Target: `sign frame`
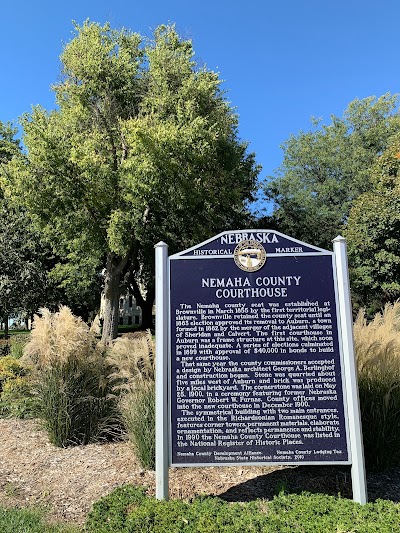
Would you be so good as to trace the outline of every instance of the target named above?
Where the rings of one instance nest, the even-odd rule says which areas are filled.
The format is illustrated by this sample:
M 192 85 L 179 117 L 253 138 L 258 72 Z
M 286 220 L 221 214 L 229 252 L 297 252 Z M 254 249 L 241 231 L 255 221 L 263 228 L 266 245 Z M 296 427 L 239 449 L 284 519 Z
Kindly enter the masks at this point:
M 195 246 L 167 258 L 167 245 L 160 243 L 156 246 L 156 303 L 157 307 L 156 320 L 156 347 L 157 351 L 156 380 L 157 413 L 156 418 L 156 498 L 161 499 L 168 499 L 168 467 L 190 467 L 259 465 L 352 465 L 353 496 L 355 501 L 366 503 L 367 499 L 357 380 L 354 358 L 354 349 L 352 333 L 352 319 L 345 238 L 338 236 L 334 241 L 334 252 L 310 245 L 274 230 L 233 230 L 221 233 Z M 331 256 L 335 299 L 336 321 L 345 427 L 348 457 L 345 461 L 276 461 L 213 463 L 172 463 L 172 440 L 171 363 L 171 327 L 172 321 L 169 315 L 171 307 L 170 297 L 171 293 L 171 262 L 181 260 L 228 259 L 233 260 L 233 255 L 221 249 L 222 255 L 207 252 L 207 245 L 223 237 L 235 243 L 234 235 L 265 234 L 274 235 L 298 245 L 278 253 L 267 253 L 268 258 L 306 256 Z

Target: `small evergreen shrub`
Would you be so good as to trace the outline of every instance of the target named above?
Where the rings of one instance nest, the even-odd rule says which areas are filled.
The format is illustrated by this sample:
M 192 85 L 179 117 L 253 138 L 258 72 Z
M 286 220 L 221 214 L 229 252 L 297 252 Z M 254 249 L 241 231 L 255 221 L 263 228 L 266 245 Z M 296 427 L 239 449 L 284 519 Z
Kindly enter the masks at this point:
M 3 383 L 3 389 L 0 395 L 0 418 L 18 418 L 23 419 L 36 417 L 38 411 L 36 398 L 33 392 L 32 381 L 31 376 L 29 375 L 17 376 L 9 379 Z
M 6 382 L 17 377 L 23 376 L 25 374 L 25 370 L 18 360 L 9 355 L 4 357 L 0 358 L 0 391 L 1 393 Z
M 135 451 L 136 456 L 143 468 L 154 469 L 155 465 L 155 347 L 153 337 L 149 331 L 119 338 L 115 341 L 110 351 L 107 361 L 112 370 L 110 376 L 114 386 L 113 390 L 119 394 L 119 407 L 129 439 Z
M 118 489 L 95 503 L 92 510 L 89 514 L 85 527 L 89 533 L 143 532 L 172 533 L 190 532 L 207 533 L 221 532 L 238 533 L 258 533 L 262 531 L 261 527 L 265 520 L 265 515 L 259 508 L 258 504 L 253 502 L 245 505 L 228 503 L 218 498 L 197 498 L 191 503 L 179 500 L 158 501 L 153 498 L 147 497 L 142 489 L 130 486 L 126 486 Z
M 0 418 L 7 418 L 11 417 L 22 418 L 30 418 L 36 415 L 36 403 L 32 389 L 32 381 L 28 371 L 21 363 L 21 361 L 10 355 L 0 358 Z
M 362 418 L 364 449 L 367 468 L 377 470 L 383 470 L 400 463 L 400 301 L 393 304 L 387 304 L 382 313 L 378 313 L 372 321 L 368 323 L 363 310 L 359 314 L 354 325 L 354 335 L 357 364 L 361 414 Z
M 126 521 L 128 513 L 145 501 L 146 497 L 144 488 L 127 485 L 116 489 L 111 494 L 104 497 L 94 504 L 92 509 L 88 516 L 85 527 L 88 532 L 99 533 L 119 532 L 126 531 Z
M 121 430 L 115 397 L 110 394 L 111 390 L 108 380 L 104 353 L 97 345 L 95 336 L 80 318 L 73 316 L 68 307 L 61 307 L 59 312 L 53 314 L 43 308 L 41 317 L 36 316 L 29 342 L 25 346 L 23 362 L 30 366 L 34 382 L 34 391 L 37 397 L 38 413 L 43 422 L 51 442 L 56 445 L 62 447 L 108 439 L 117 436 Z
M 85 527 L 87 533 L 270 533 L 362 533 L 392 533 L 400 530 L 400 505 L 389 501 L 380 500 L 363 506 L 347 499 L 336 498 L 328 495 L 303 493 L 299 495 L 281 493 L 271 501 L 259 500 L 247 503 L 229 503 L 216 497 L 198 497 L 191 503 L 179 500 L 159 501 L 146 496 L 143 490 L 128 485 L 113 492 L 95 503 L 88 517 Z
M 309 533 L 390 533 L 400 530 L 400 506 L 390 501 L 378 500 L 377 502 L 361 505 L 348 499 L 337 498 L 323 494 L 315 494 L 303 493 L 299 495 L 282 493 L 266 504 L 267 527 L 259 531 L 290 533 L 294 532 Z

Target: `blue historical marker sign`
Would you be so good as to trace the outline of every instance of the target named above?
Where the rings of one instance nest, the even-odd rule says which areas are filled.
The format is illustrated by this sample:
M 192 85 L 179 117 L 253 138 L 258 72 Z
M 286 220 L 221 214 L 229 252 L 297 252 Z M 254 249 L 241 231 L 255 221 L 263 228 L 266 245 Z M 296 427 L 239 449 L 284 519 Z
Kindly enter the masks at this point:
M 175 466 L 249 464 L 321 464 L 350 463 L 342 364 L 334 257 L 334 253 L 298 241 L 275 231 L 238 231 L 223 233 L 204 243 L 170 257 L 170 436 L 171 464 Z

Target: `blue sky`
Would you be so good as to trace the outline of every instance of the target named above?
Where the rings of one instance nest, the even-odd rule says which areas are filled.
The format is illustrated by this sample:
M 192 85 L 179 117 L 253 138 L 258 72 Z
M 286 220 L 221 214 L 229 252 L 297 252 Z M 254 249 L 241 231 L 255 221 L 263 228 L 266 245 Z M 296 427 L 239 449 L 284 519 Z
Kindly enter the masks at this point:
M 182 36 L 193 40 L 197 59 L 221 74 L 229 101 L 238 109 L 240 137 L 250 142 L 250 149 L 256 153 L 258 162 L 263 166 L 261 177 L 270 176 L 282 161 L 281 144 L 293 133 L 309 128 L 311 116 L 321 117 L 327 123 L 331 114 L 341 115 L 352 99 L 400 91 L 399 49 L 400 7 L 398 0 L 330 0 L 250 0 L 246 1 L 222 0 L 195 2 L 180 0 L 150 0 L 146 2 L 114 0 L 69 0 L 58 2 L 46 0 L 21 0 L 17 2 L 5 2 L 1 9 L 0 47 L 1 51 L 0 121 L 13 121 L 37 103 L 48 109 L 54 108 L 54 95 L 49 87 L 58 79 L 60 68 L 59 56 L 65 43 L 73 37 L 72 19 L 81 24 L 86 18 L 101 23 L 108 22 L 115 28 L 125 27 L 149 37 L 156 25 L 173 21 Z

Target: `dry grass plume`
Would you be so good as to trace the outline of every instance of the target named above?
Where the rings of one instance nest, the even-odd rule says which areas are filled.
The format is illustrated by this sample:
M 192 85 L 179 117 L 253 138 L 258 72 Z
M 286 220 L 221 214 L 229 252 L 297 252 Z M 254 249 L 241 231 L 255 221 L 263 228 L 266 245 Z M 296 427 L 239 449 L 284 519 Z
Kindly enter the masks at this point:
M 155 344 L 149 329 L 145 332 L 139 332 L 132 335 L 125 335 L 115 340 L 112 345 L 107 358 L 107 364 L 112 368 L 112 372 L 109 377 L 115 384 L 114 386 L 116 390 L 124 390 L 129 391 L 135 389 L 138 382 L 153 382 L 155 379 Z
M 357 365 L 359 374 L 379 371 L 385 373 L 396 374 L 396 382 L 400 374 L 400 300 L 392 304 L 388 303 L 381 313 L 377 313 L 372 321 L 368 323 L 365 314 L 364 310 L 360 310 L 354 325 L 354 336 Z
M 38 369 L 50 366 L 56 363 L 65 363 L 72 355 L 78 359 L 90 357 L 90 354 L 96 351 L 96 337 L 89 329 L 88 325 L 79 317 L 74 316 L 69 308 L 65 306 L 61 306 L 58 312 L 52 313 L 46 308 L 40 309 L 40 316 L 35 314 L 33 326 L 29 341 L 24 348 L 23 362 Z

